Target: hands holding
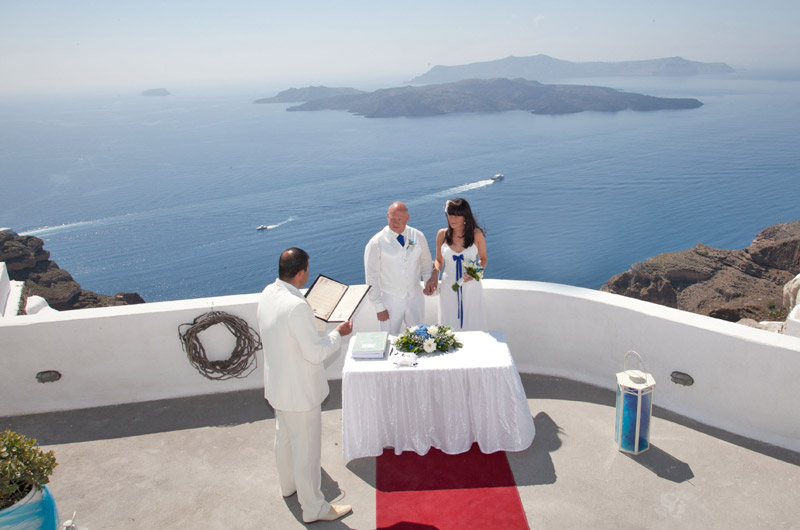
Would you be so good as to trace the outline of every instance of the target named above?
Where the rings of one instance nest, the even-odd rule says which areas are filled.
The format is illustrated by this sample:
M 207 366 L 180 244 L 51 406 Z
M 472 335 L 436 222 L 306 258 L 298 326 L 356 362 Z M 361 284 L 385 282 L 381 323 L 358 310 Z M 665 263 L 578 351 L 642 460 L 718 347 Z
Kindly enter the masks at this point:
M 426 283 L 423 292 L 426 295 L 431 295 L 435 292 L 438 287 L 438 279 L 432 276 Z
M 384 310 L 382 311 L 377 313 L 377 317 L 379 321 L 384 322 L 388 320 L 389 318 L 389 314 L 388 310 Z

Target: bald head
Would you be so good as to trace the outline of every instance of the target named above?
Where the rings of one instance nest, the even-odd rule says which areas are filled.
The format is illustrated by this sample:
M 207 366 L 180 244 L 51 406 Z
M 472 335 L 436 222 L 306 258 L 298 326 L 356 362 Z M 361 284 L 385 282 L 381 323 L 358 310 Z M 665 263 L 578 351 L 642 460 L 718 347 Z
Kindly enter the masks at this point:
M 405 229 L 410 216 L 409 217 L 408 209 L 404 203 L 398 201 L 390 205 L 387 215 L 388 224 L 391 230 L 400 235 Z

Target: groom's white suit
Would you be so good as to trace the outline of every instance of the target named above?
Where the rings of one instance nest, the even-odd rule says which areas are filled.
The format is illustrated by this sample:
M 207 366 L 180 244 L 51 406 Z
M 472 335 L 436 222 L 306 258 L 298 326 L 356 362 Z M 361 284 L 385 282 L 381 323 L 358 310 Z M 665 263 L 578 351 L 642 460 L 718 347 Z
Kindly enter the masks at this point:
M 394 231 L 391 226 L 387 226 L 370 239 L 366 247 L 364 257 L 366 282 L 371 286 L 368 295 L 377 313 L 388 310 L 389 320 L 380 322 L 381 329 L 395 335 L 399 334 L 404 327 L 424 323 L 424 302 L 421 278 L 428 279 L 432 271 L 432 259 L 428 242 L 422 232 L 406 225 L 400 234 Z M 398 235 L 404 236 L 402 245 L 398 239 Z

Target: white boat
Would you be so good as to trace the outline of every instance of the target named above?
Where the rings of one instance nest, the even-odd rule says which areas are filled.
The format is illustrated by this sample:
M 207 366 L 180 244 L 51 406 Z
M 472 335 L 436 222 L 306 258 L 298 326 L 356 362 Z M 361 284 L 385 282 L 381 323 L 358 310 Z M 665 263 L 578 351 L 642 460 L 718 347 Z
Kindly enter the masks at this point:
M 259 225 L 257 228 L 257 230 L 266 230 L 270 228 L 268 225 Z
M 504 175 L 502 174 L 496 174 L 490 179 L 495 182 L 501 181 L 504 179 Z

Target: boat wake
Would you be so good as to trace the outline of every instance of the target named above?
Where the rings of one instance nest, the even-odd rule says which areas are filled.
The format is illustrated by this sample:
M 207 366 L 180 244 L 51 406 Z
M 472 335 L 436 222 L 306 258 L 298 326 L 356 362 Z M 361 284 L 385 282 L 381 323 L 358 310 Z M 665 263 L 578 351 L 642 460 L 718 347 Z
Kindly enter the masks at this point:
M 433 195 L 437 197 L 442 197 L 451 195 L 455 195 L 461 193 L 488 186 L 492 184 L 495 181 L 491 179 L 482 180 L 453 187 Z
M 106 218 L 87 221 L 83 221 L 71 223 L 67 223 L 56 226 L 48 226 L 19 233 L 20 235 L 27 236 L 37 236 L 47 235 L 60 232 L 67 232 L 78 229 L 105 224 L 116 219 L 120 219 L 121 217 Z
M 289 218 L 281 222 L 275 224 L 269 225 L 259 225 L 256 230 L 269 230 L 274 229 L 281 226 L 294 220 L 294 216 L 290 216 Z
M 482 188 L 491 185 L 494 181 L 491 179 L 486 179 L 478 181 L 464 184 L 446 189 L 442 191 L 432 193 L 416 199 L 407 202 L 408 206 L 430 202 L 431 200 L 443 198 L 454 198 L 465 192 Z

